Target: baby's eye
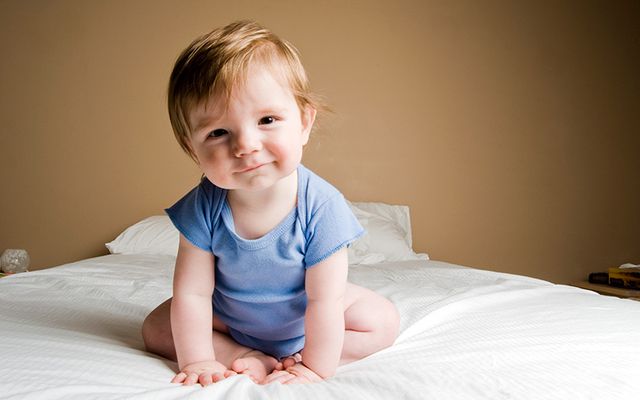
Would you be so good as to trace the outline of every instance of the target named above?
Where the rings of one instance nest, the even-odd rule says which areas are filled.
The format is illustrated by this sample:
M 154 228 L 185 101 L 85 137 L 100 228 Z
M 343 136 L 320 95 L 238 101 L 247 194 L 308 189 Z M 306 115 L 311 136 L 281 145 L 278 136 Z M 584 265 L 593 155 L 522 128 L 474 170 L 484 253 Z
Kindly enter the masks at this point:
M 275 117 L 271 116 L 267 116 L 262 118 L 261 118 L 259 122 L 259 125 L 265 125 L 274 123 L 276 121 Z
M 223 129 L 216 129 L 209 133 L 209 137 L 219 137 L 227 134 L 228 132 L 227 130 Z

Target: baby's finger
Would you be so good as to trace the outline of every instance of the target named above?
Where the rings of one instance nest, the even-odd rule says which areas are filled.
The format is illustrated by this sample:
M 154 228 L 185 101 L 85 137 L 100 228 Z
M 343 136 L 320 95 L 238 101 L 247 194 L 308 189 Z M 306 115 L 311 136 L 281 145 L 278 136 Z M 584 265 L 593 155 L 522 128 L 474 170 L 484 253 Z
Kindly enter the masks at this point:
M 188 386 L 193 385 L 198 382 L 199 377 L 198 374 L 194 373 L 189 373 L 185 379 L 183 383 L 183 384 Z
M 270 374 L 263 380 L 262 384 L 268 384 L 272 383 L 277 382 L 286 377 L 291 375 L 289 372 L 285 371 L 275 371 Z
M 231 376 L 237 375 L 237 373 L 235 371 L 231 370 L 226 370 L 223 375 L 226 379 L 227 378 Z
M 179 372 L 172 380 L 171 383 L 183 383 L 187 376 L 187 374 L 183 372 Z
M 215 381 L 210 373 L 204 373 L 200 375 L 198 380 L 201 385 L 203 386 L 207 386 L 213 383 Z
M 293 376 L 293 378 L 282 383 L 285 384 L 304 384 L 313 382 L 307 377 L 303 375 L 299 376 Z
M 284 385 L 288 384 L 297 378 L 294 376 L 287 376 L 277 381 L 277 382 Z
M 296 378 L 295 377 L 295 376 L 291 374 L 287 374 L 289 375 L 281 375 L 277 377 L 276 378 L 272 383 L 276 383 L 285 384 L 290 381 Z

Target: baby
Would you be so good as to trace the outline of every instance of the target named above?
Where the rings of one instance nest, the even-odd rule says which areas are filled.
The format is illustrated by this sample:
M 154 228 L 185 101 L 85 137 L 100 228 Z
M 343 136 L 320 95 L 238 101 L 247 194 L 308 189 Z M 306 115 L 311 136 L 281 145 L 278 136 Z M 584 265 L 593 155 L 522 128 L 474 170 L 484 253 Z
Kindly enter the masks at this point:
M 357 360 L 391 345 L 397 336 L 400 316 L 392 303 L 374 292 L 347 282 L 348 261 L 346 247 L 364 232 L 339 191 L 300 164 L 304 146 L 308 142 L 319 105 L 312 93 L 296 49 L 254 22 L 236 22 L 196 39 L 177 59 L 169 83 L 168 105 L 173 131 L 182 148 L 195 160 L 204 176 L 196 187 L 166 211 L 181 234 L 173 284 L 173 296 L 150 313 L 141 330 L 147 350 L 177 361 L 179 370 L 172 383 L 207 385 L 243 373 L 257 383 L 300 383 L 320 381 L 333 375 L 339 365 Z

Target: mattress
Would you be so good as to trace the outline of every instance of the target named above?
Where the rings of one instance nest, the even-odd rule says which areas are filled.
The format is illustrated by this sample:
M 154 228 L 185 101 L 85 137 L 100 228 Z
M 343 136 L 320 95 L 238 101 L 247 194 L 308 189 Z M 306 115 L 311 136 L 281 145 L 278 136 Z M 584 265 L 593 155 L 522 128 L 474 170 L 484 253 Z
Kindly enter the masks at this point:
M 339 367 L 335 376 L 320 383 L 301 385 L 257 385 L 245 376 L 236 376 L 207 387 L 171 384 L 177 365 L 145 351 L 140 333 L 142 321 L 151 310 L 170 296 L 174 257 L 167 255 L 121 255 L 113 254 L 39 271 L 0 278 L 0 399 L 449 399 L 637 399 L 640 392 L 640 302 L 604 296 L 589 291 L 530 278 L 426 260 L 403 261 L 350 266 L 349 280 L 374 290 L 392 300 L 401 311 L 401 333 L 393 346 L 359 361 Z

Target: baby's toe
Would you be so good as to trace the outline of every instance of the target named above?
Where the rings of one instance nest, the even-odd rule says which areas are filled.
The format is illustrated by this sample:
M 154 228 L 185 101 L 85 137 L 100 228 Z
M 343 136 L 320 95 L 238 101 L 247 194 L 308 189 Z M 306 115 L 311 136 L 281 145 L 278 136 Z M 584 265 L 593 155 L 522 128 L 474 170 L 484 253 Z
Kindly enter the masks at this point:
M 236 373 L 240 374 L 246 371 L 248 371 L 250 366 L 248 362 L 244 359 L 240 358 L 232 362 L 231 366 L 231 370 L 235 372 Z

